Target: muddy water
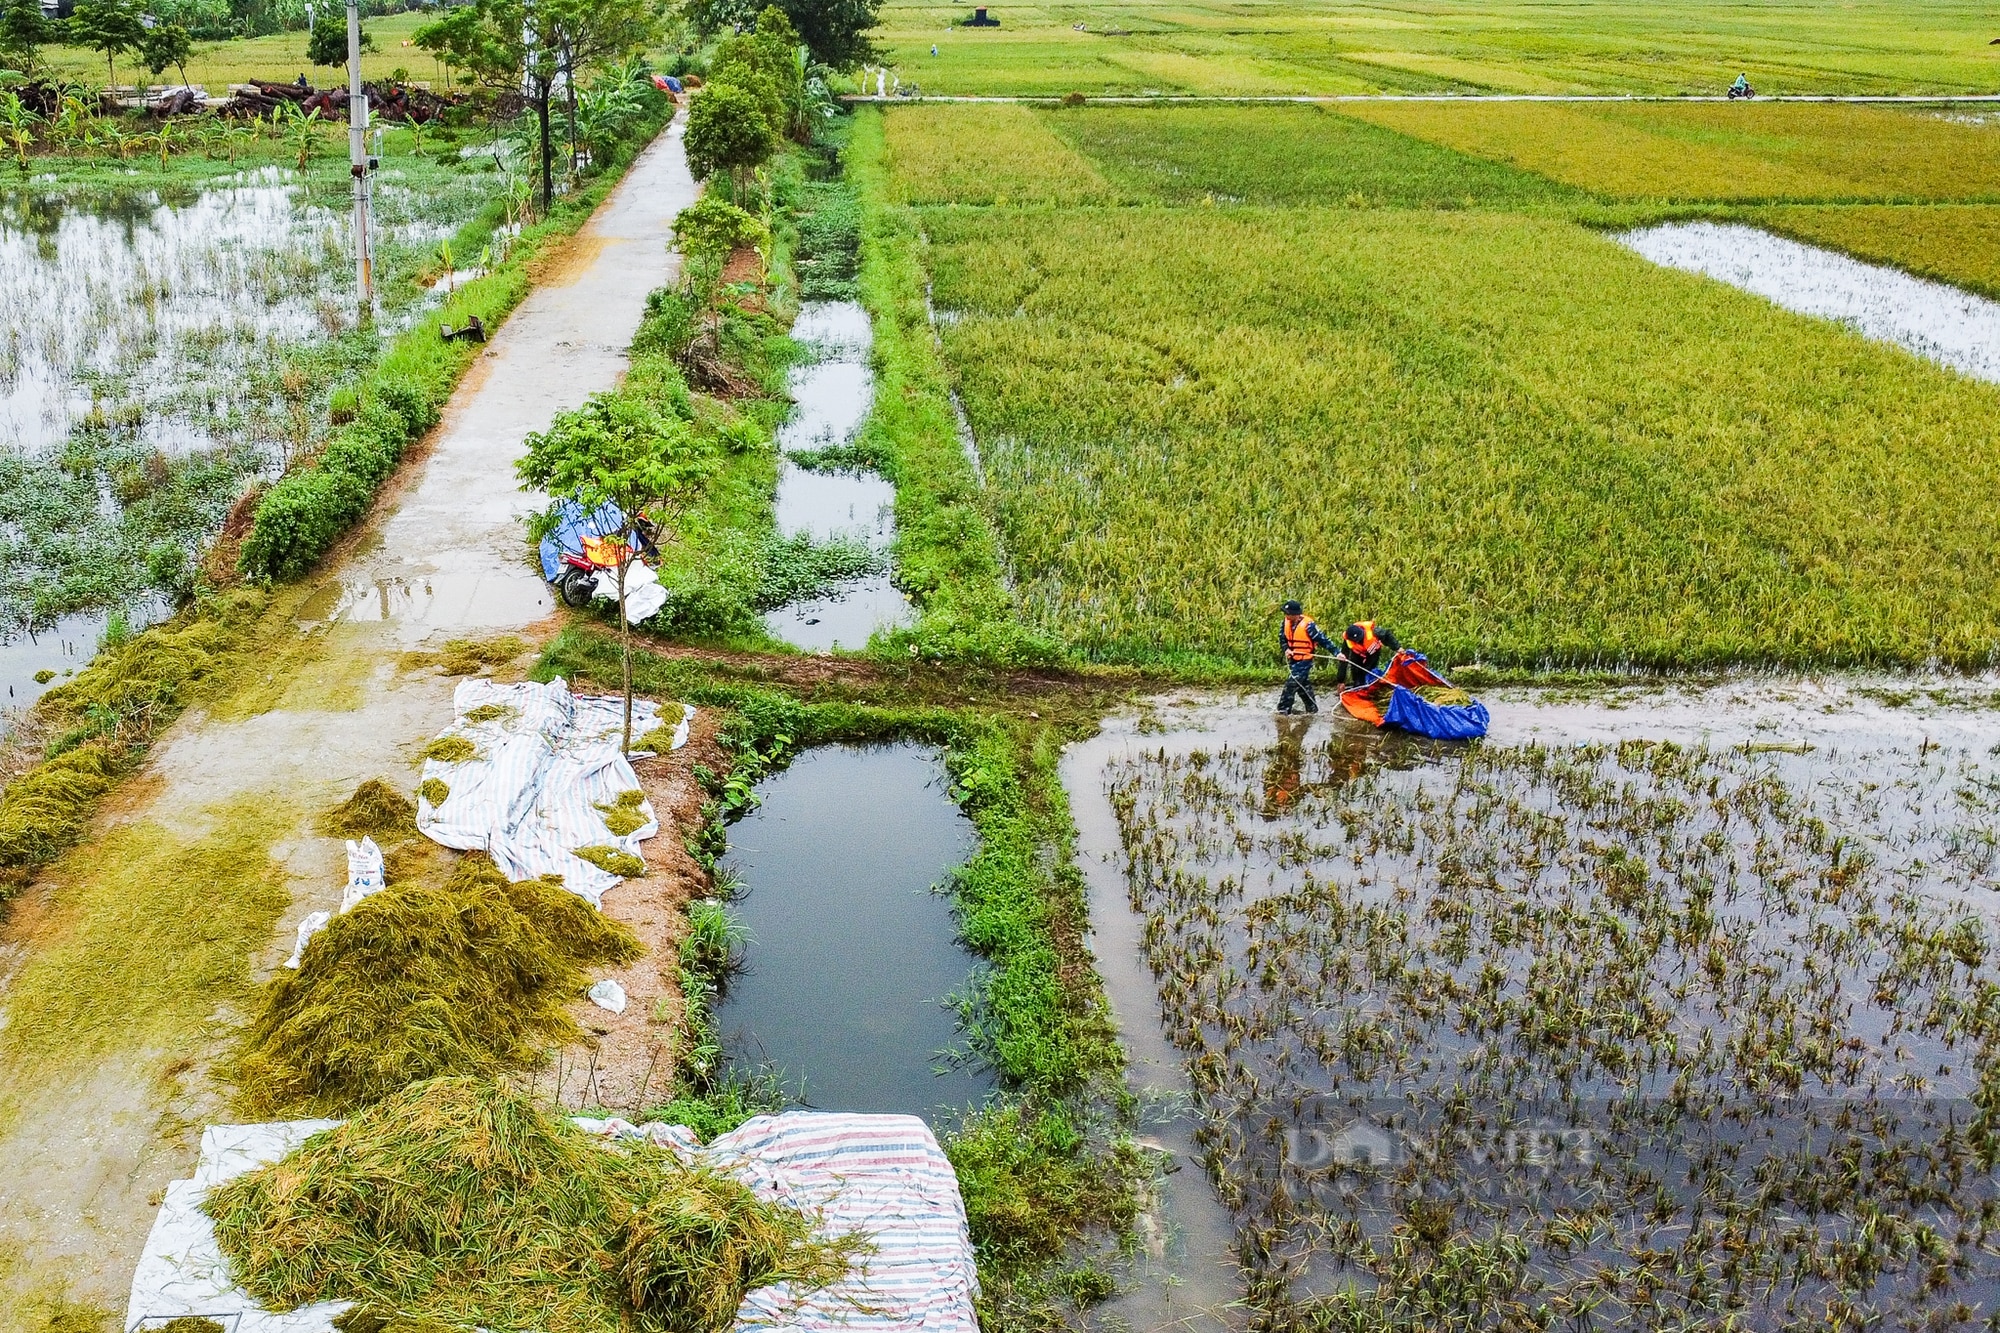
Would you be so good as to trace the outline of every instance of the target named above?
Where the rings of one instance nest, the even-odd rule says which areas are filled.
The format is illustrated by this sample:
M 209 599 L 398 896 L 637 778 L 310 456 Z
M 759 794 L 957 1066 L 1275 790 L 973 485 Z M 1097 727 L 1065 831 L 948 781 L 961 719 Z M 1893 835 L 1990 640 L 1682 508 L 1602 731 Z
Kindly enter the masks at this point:
M 1398 1216 L 1344 1185 L 1330 1206 L 1299 1162 L 1299 1145 L 1351 1134 L 1355 1090 L 1313 1036 L 1320 1028 L 1403 1022 L 1386 1040 L 1421 1102 L 1425 1081 L 1507 1064 L 1480 1046 L 1446 1040 L 1399 1008 L 1400 991 L 1319 994 L 1361 957 L 1355 912 L 1404 911 L 1404 884 L 1415 890 L 1414 923 L 1445 867 L 1485 846 L 1514 848 L 1569 820 L 1594 855 L 1625 828 L 1623 808 L 1650 831 L 1693 817 L 1687 835 L 1660 831 L 1659 883 L 1702 882 L 1680 859 L 1710 857 L 1739 945 L 1780 964 L 1769 986 L 1796 985 L 1800 941 L 1826 974 L 1868 959 L 1837 1010 L 1887 1076 L 1922 1078 L 1935 1098 L 1966 1094 L 1964 1055 L 1922 1028 L 1877 1012 L 1886 1001 L 1870 978 L 1896 953 L 1873 952 L 1852 910 L 1807 929 L 1766 900 L 1762 919 L 1739 916 L 1761 893 L 1784 897 L 1783 858 L 1825 865 L 1843 887 L 1856 865 L 1869 866 L 1868 889 L 1910 921 L 2000 920 L 2000 680 L 1905 682 L 1755 678 L 1702 687 L 1642 686 L 1577 695 L 1523 689 L 1488 692 L 1494 734 L 1483 752 L 1378 732 L 1340 716 L 1274 719 L 1267 698 L 1195 697 L 1109 723 L 1099 737 L 1073 748 L 1064 765 L 1092 896 L 1093 940 L 1142 1088 L 1186 1096 L 1190 1057 L 1200 1053 L 1197 1106 L 1208 1120 L 1233 1204 L 1226 1210 L 1199 1167 L 1191 1115 L 1159 1136 L 1185 1168 L 1169 1178 L 1152 1224 L 1168 1238 L 1111 1313 L 1139 1327 L 1161 1327 L 1196 1306 L 1227 1302 L 1232 1254 L 1253 1252 L 1295 1300 L 1354 1281 L 1309 1219 L 1352 1220 L 1377 1244 Z M 1653 751 L 1618 752 L 1620 741 L 1667 741 L 1709 754 L 1696 781 L 1647 768 Z M 1525 804 L 1512 831 L 1465 835 L 1464 820 L 1492 818 L 1481 782 Z M 1688 1025 L 1686 1048 L 1704 1031 L 1728 1032 L 1742 1014 L 1696 1009 L 1655 1022 Z M 1442 862 L 1407 861 L 1411 836 L 1473 839 Z M 1926 1297 L 1894 1276 L 1853 1295 L 1904 1309 Z M 1545 1279 L 1616 1258 L 1612 1248 L 1533 1261 Z M 1763 886 L 1731 902 L 1731 840 Z M 1332 896 L 1358 899 L 1331 934 L 1312 915 Z M 1294 1125 L 1276 1157 L 1261 1157 L 1268 1123 Z M 1529 1200 L 1530 1219 L 1556 1208 L 1554 1189 Z M 1703 817 L 1712 781 L 1736 791 Z M 1742 826 L 1752 806 L 1771 811 L 1759 828 Z M 1132 804 L 1121 818 L 1110 797 L 1114 783 Z M 1737 1101 L 1746 1089 L 1724 1078 L 1719 1095 Z M 1973 1295 L 1994 1285 L 1989 1272 L 1968 1280 Z M 1150 866 L 1128 883 L 1128 853 Z M 1470 780 L 1461 774 L 1480 753 L 1491 756 Z M 1457 1176 L 1431 1177 L 1449 1198 Z M 1921 986 L 1965 984 L 1937 973 Z
M 19 190 L 0 197 L 0 308 L 11 313 L 0 333 L 0 442 L 34 452 L 61 443 L 97 399 L 130 400 L 152 408 L 138 430 L 144 446 L 174 453 L 211 443 L 205 421 L 175 409 L 187 380 L 198 377 L 219 395 L 259 350 L 322 332 L 319 305 L 339 287 L 343 218 L 334 211 L 305 203 L 303 186 L 272 167 L 175 203 L 149 191 L 108 197 Z
M 914 744 L 826 747 L 809 752 L 758 789 L 763 805 L 731 828 L 728 862 L 748 887 L 735 909 L 749 933 L 745 970 L 728 981 L 717 1014 L 727 1053 L 735 1067 L 775 1070 L 790 1096 L 819 1109 L 917 1114 L 938 1122 L 982 1101 L 994 1085 L 990 1072 L 951 1059 L 964 1042 L 948 997 L 965 989 L 976 962 L 958 943 L 949 900 L 934 890 L 976 845 L 972 825 L 948 798 L 949 781 L 938 750 Z
M 696 198 L 677 124 L 641 156 L 575 242 L 551 258 L 540 284 L 496 333 L 455 394 L 413 467 L 352 555 L 328 570 L 320 587 L 333 589 L 293 653 L 273 662 L 268 698 L 230 716 L 187 715 L 155 746 L 141 775 L 126 788 L 119 818 L 146 822 L 175 843 L 194 846 L 217 829 L 217 807 L 250 794 L 273 798 L 284 822 L 271 828 L 272 854 L 291 897 L 255 967 L 262 975 L 283 960 L 297 924 L 309 911 L 337 906 L 344 873 L 339 841 L 317 835 L 310 818 L 372 776 L 408 785 L 423 743 L 450 722 L 453 679 L 398 668 L 399 650 L 426 639 L 524 628 L 546 614 L 550 603 L 527 564 L 521 513 L 536 501 L 515 492 L 511 466 L 526 433 L 546 427 L 553 413 L 617 382 L 648 291 L 673 279 L 677 262 L 668 249 L 671 218 Z M 153 1219 L 153 1192 L 191 1172 L 199 1124 L 228 1114 L 204 1090 L 209 1049 L 142 1051 L 122 1042 L 116 1014 L 97 1035 L 110 1056 L 28 1084 L 0 1064 L 0 1312 L 23 1290 L 48 1290 L 65 1281 L 73 1298 L 122 1308 L 132 1267 Z M 46 917 L 42 936 L 14 942 L 29 962 L 0 986 L 22 986 L 35 957 L 67 943 L 58 914 Z M 383 590 L 356 594 L 348 614 L 328 619 L 349 588 Z M 426 594 L 389 592 L 424 584 Z M 78 1107 L 92 1108 L 80 1129 Z
M 791 335 L 812 349 L 814 359 L 791 370 L 788 387 L 797 407 L 778 435 L 781 454 L 849 444 L 870 410 L 873 394 L 872 372 L 867 362 L 873 334 L 865 311 L 854 301 L 805 303 Z M 894 486 L 873 472 L 835 473 L 813 471 L 782 460 L 774 508 L 778 530 L 786 536 L 807 535 L 814 541 L 853 540 L 885 553 L 894 537 Z M 877 629 L 900 627 L 913 621 L 912 607 L 886 574 L 872 574 L 851 580 L 819 598 L 773 610 L 764 616 L 765 629 L 782 640 L 810 650 L 861 649 Z
M 1977 379 L 2000 383 L 2000 303 L 1887 267 L 1870 264 L 1743 225 L 1695 222 L 1662 224 L 1625 233 L 1615 239 L 1655 263 L 1705 275 L 1763 297 L 1791 311 L 1845 323 L 1867 338 L 1888 342 Z

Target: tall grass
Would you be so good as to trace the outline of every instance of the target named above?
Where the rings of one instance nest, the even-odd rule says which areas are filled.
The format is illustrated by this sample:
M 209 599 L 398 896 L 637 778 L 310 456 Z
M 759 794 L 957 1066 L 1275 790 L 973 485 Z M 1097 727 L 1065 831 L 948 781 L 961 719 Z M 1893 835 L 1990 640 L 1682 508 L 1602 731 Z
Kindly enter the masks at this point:
M 1989 444 L 2000 394 L 1828 325 L 1792 316 L 1717 284 L 1659 270 L 1570 224 L 1482 213 L 1079 210 L 1052 214 L 934 210 L 925 215 L 945 348 L 979 438 L 1026 617 L 1094 657 L 1154 660 L 1187 651 L 1238 661 L 1267 659 L 1277 601 L 1300 595 L 1325 616 L 1376 615 L 1446 660 L 1655 664 L 1991 661 L 2000 637 L 2000 555 L 1989 538 L 2000 478 Z

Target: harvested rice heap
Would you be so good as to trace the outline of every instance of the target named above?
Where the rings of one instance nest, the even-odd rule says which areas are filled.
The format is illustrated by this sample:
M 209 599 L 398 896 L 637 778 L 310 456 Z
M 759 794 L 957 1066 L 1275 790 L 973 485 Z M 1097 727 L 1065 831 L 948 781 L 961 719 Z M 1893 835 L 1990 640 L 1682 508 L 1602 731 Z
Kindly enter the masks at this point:
M 344 1114 L 417 1081 L 443 1074 L 493 1075 L 534 1066 L 547 1048 L 583 1037 L 565 1006 L 583 991 L 589 963 L 632 961 L 642 949 L 631 933 L 552 881 L 510 882 L 486 859 L 467 858 L 446 886 L 396 885 L 370 897 L 313 935 L 296 972 L 284 971 L 266 987 L 262 1011 L 250 1029 L 233 1070 L 248 1109 L 257 1114 Z
M 1422 699 L 1437 706 L 1467 706 L 1473 702 L 1471 695 L 1461 688 L 1447 685 L 1427 685 L 1414 687 L 1405 687 Z M 1371 701 L 1386 707 L 1390 701 L 1396 686 L 1387 681 L 1380 681 L 1369 688 L 1367 696 Z
M 814 1241 L 805 1215 L 760 1200 L 731 1178 L 683 1164 L 668 1151 L 646 1145 L 608 1146 L 503 1087 L 468 1078 L 440 1078 L 397 1093 L 276 1163 L 215 1189 L 204 1204 L 239 1283 L 271 1309 L 342 1298 L 409 1320 L 562 1333 L 716 1333 L 729 1327 L 746 1291 L 786 1280 L 801 1294 L 839 1280 L 862 1247 L 856 1239 Z

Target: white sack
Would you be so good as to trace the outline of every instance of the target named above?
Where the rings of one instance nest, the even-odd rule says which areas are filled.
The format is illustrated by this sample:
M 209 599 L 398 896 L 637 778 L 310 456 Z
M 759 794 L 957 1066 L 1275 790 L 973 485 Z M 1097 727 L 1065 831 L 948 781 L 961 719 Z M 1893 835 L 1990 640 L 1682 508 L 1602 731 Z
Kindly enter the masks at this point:
M 667 600 L 667 592 L 653 569 L 638 561 L 627 567 L 625 578 L 625 600 L 627 621 L 636 624 L 651 618 L 662 608 Z M 593 595 L 616 602 L 618 596 L 617 573 L 616 569 L 605 569 L 596 574 L 593 585 Z
M 359 844 L 350 839 L 346 843 L 348 866 L 348 880 L 340 908 L 341 913 L 346 913 L 366 898 L 386 887 L 383 854 L 370 837 L 364 837 Z
M 622 1014 L 627 1006 L 627 996 L 621 984 L 613 979 L 603 979 L 594 984 L 587 993 L 587 998 L 598 1007 L 614 1014 Z

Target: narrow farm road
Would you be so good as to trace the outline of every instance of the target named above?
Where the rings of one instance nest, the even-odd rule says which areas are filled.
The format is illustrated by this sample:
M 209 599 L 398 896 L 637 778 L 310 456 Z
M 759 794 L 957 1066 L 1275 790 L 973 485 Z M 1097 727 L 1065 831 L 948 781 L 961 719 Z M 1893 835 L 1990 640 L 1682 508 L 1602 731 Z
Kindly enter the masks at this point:
M 551 595 L 524 559 L 523 516 L 532 506 L 512 477 L 524 435 L 619 379 L 648 293 L 674 277 L 670 221 L 698 192 L 685 164 L 682 117 L 644 153 L 586 227 L 544 268 L 538 285 L 493 338 L 361 537 L 298 605 L 298 648 L 275 657 L 265 682 L 225 708 L 183 717 L 101 819 L 88 844 L 56 865 L 24 898 L 10 939 L 0 938 L 0 1329 L 36 1317 L 23 1297 L 57 1294 L 119 1310 L 162 1186 L 192 1169 L 202 1123 L 227 1114 L 209 1071 L 219 1053 L 218 1032 L 241 1000 L 243 957 L 264 977 L 286 957 L 297 922 L 312 910 L 337 905 L 346 872 L 341 843 L 314 830 L 315 817 L 368 777 L 386 776 L 408 791 L 422 744 L 451 720 L 452 679 L 402 657 L 429 641 L 526 631 L 553 612 Z

